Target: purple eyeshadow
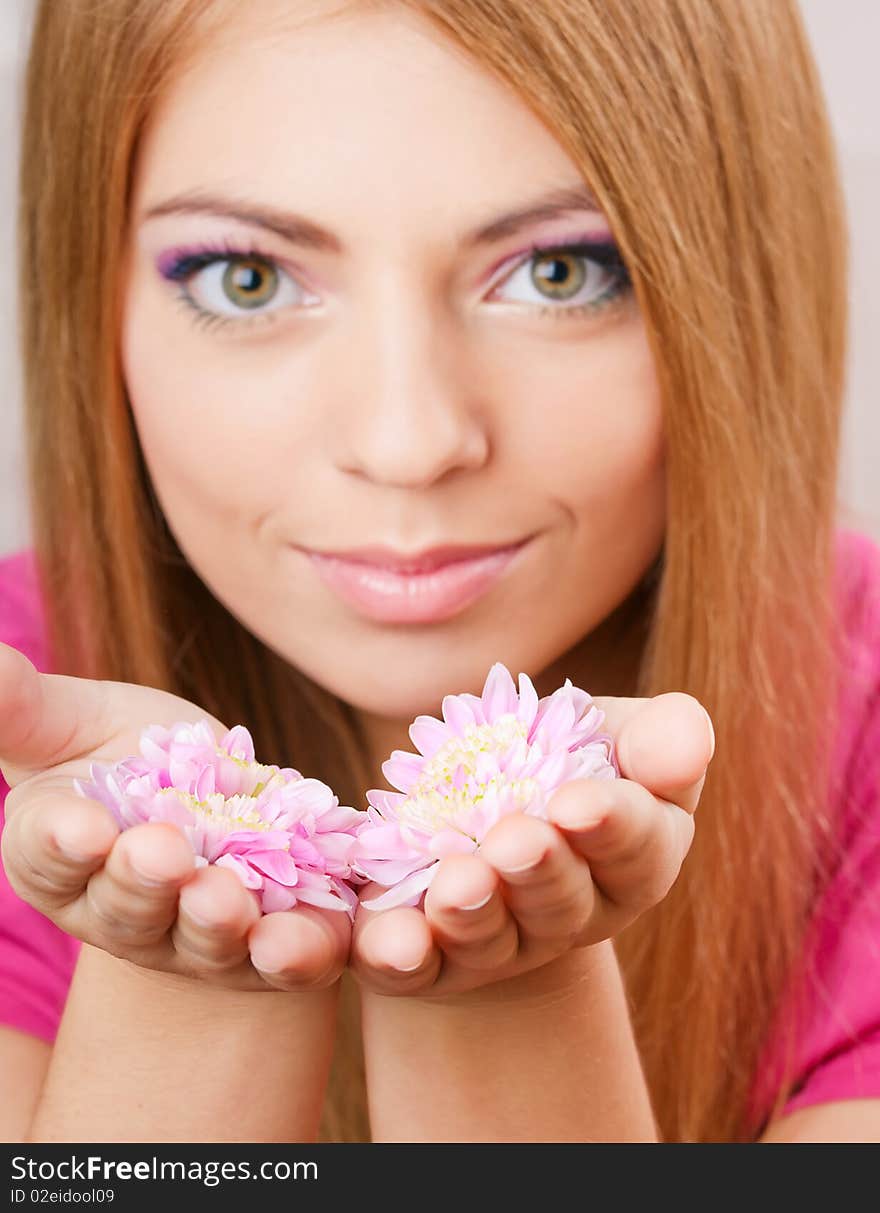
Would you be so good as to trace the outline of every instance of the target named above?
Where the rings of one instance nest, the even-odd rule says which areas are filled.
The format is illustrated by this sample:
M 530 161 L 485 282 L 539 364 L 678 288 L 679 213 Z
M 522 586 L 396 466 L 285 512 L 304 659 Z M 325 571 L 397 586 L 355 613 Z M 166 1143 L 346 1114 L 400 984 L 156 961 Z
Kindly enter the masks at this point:
M 165 250 L 156 257 L 155 262 L 157 270 L 162 277 L 171 281 L 177 281 L 187 277 L 198 269 L 219 259 L 236 257 L 240 258 L 255 257 L 268 261 L 274 260 L 253 247 L 237 247 L 224 243 L 217 244 L 202 243 L 196 245 L 178 246 Z

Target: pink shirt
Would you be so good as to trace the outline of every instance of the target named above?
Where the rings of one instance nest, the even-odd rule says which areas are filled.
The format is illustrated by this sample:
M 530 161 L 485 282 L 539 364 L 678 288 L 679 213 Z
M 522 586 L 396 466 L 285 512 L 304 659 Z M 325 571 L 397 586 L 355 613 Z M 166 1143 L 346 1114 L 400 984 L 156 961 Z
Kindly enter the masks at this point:
M 799 1025 L 796 1056 L 799 1085 L 783 1111 L 833 1100 L 880 1097 L 880 547 L 860 532 L 842 529 L 838 533 L 838 587 L 845 657 L 850 669 L 840 711 L 836 768 L 841 772 L 833 809 L 841 827 L 845 858 L 819 902 L 808 949 L 815 970 L 816 992 L 807 1023 Z M 14 895 L 0 866 L 0 1022 L 50 1042 L 54 1040 L 80 944 Z M 0 560 L 0 640 L 23 651 L 40 670 L 47 671 L 40 602 L 31 551 L 26 549 Z M 756 1076 L 755 1091 L 772 1082 L 775 1061 L 770 1049 Z M 8 785 L 0 774 L 0 829 Z

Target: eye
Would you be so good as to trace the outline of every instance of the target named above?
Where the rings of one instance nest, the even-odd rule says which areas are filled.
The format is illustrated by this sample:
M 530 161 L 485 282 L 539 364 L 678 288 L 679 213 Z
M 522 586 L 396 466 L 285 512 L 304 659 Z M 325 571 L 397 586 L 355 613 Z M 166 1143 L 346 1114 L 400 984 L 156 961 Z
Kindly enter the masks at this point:
M 506 298 L 512 302 L 536 305 L 539 310 L 565 313 L 591 311 L 604 307 L 627 291 L 631 285 L 628 272 L 616 245 L 610 242 L 533 247 L 529 255 L 504 281 L 503 285 L 508 291 Z
M 207 326 L 248 324 L 258 320 L 275 321 L 277 313 L 287 307 L 305 306 L 316 301 L 314 296 L 307 294 L 296 280 L 272 258 L 254 249 L 236 249 L 225 246 L 203 247 L 196 249 L 175 251 L 160 261 L 159 270 L 164 279 L 179 284 L 178 299 L 196 314 L 196 321 Z
M 224 316 L 238 316 L 243 313 L 274 310 L 302 302 L 302 293 L 299 287 L 285 271 L 270 261 L 257 256 L 219 258 L 197 270 L 187 280 L 187 288 L 194 304 L 205 311 Z

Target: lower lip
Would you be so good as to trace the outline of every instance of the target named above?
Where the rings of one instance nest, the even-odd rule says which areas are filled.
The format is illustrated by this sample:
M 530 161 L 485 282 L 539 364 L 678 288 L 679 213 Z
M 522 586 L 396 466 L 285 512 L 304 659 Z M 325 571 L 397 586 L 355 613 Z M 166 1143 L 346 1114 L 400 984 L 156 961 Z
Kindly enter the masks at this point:
M 432 623 L 450 618 L 483 595 L 499 580 L 526 545 L 524 541 L 514 547 L 498 550 L 476 558 L 449 563 L 430 572 L 415 574 L 398 573 L 386 568 L 319 554 L 301 549 L 309 558 L 322 580 L 365 617 L 386 623 Z

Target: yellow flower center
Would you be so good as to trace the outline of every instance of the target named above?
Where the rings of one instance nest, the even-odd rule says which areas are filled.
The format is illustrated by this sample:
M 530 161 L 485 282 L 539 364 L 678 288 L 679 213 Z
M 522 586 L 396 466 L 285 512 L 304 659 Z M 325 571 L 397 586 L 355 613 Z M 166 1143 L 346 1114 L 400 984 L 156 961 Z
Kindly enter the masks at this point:
M 214 824 L 220 825 L 230 832 L 237 830 L 268 831 L 274 828 L 255 808 L 255 801 L 252 796 L 238 795 L 226 798 L 219 792 L 212 793 L 204 800 L 198 800 L 194 794 L 186 792 L 178 788 L 170 787 L 162 790 L 167 794 L 175 794 L 195 814 Z
M 215 754 L 258 776 L 259 781 L 251 795 L 255 797 L 269 784 L 274 776 L 279 773 L 280 769 L 276 764 L 262 764 L 258 762 L 246 760 L 219 747 L 215 747 Z
M 409 825 L 432 833 L 449 828 L 459 828 L 458 819 L 465 816 L 492 790 L 505 789 L 522 809 L 526 807 L 540 789 L 537 781 L 531 778 L 523 780 L 508 779 L 502 774 L 495 774 L 476 783 L 478 759 L 483 754 L 506 751 L 520 739 L 527 740 L 527 726 L 512 713 L 507 713 L 491 724 L 471 724 L 466 726 L 464 736 L 451 738 L 426 762 L 418 779 L 398 811 L 399 819 Z

